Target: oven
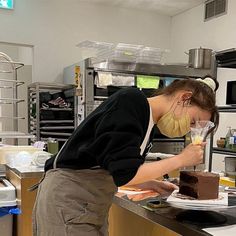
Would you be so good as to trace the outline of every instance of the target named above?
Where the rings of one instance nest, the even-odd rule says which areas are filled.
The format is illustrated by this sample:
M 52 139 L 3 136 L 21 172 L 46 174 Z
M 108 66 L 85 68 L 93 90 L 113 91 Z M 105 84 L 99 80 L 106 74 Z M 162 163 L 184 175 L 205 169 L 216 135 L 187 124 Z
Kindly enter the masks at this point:
M 236 80 L 232 81 L 227 81 L 226 96 L 226 104 L 229 105 L 236 105 Z
M 150 150 L 151 153 L 158 153 L 175 154 L 173 155 L 180 153 L 184 148 L 187 144 L 187 137 L 173 138 L 169 138 L 161 134 L 158 128 L 155 125 L 154 130 L 153 138 L 152 147 Z

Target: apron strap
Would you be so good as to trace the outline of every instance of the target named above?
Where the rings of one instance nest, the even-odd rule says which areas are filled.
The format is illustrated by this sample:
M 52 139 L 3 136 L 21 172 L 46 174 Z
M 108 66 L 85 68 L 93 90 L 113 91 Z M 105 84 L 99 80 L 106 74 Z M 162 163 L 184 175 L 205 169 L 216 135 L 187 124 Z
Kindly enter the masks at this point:
M 56 163 L 59 156 L 59 155 L 66 144 L 68 140 L 63 144 L 63 146 L 62 147 L 57 154 L 54 160 L 53 165 L 53 169 L 56 169 Z

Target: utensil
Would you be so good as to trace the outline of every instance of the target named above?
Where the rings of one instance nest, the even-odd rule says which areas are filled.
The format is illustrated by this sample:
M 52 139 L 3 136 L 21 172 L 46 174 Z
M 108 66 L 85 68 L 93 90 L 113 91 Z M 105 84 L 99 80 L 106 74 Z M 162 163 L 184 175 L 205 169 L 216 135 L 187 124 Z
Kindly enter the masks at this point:
M 194 68 L 198 68 L 207 69 L 211 68 L 211 62 L 213 53 L 212 49 L 203 48 L 199 47 L 201 48 L 190 49 L 188 53 L 186 51 L 185 54 L 187 54 L 189 57 L 189 62 L 188 62 L 190 67 Z
M 201 143 L 205 141 L 208 134 L 210 130 L 214 127 L 214 123 L 210 121 L 206 121 L 202 120 L 200 121 L 196 121 L 195 125 L 192 127 L 191 128 L 191 139 L 193 144 L 197 145 L 201 145 Z M 194 171 L 196 170 L 196 166 L 194 166 Z
M 206 121 L 202 120 L 200 121 L 196 121 L 195 125 L 191 127 L 191 139 L 193 144 L 200 144 L 205 141 L 208 134 L 210 130 L 214 127 L 214 123 L 210 121 Z

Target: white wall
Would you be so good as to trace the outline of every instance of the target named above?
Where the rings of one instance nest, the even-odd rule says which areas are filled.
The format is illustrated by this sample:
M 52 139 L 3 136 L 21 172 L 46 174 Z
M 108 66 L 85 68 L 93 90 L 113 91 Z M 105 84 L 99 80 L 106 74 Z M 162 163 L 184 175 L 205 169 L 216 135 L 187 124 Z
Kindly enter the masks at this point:
M 172 18 L 171 33 L 171 57 L 173 61 L 178 62 L 187 62 L 189 57 L 183 53 L 192 48 L 197 48 L 202 47 L 211 48 L 216 51 L 236 47 L 236 33 L 235 29 L 236 5 L 236 0 L 228 0 L 228 13 L 220 17 L 215 18 L 211 20 L 204 22 L 204 4 L 199 5 L 199 6 L 176 16 Z
M 236 48 L 236 32 L 235 28 L 236 8 L 236 0 L 228 0 L 228 11 L 226 15 L 204 22 L 204 4 L 201 5 L 183 13 L 172 18 L 171 33 L 171 50 L 170 57 L 172 62 L 188 62 L 188 56 L 183 53 L 192 48 L 198 48 L 200 47 L 211 48 L 215 51 L 218 51 L 230 48 Z M 226 99 L 226 82 L 229 80 L 236 80 L 236 69 L 224 69 L 222 68 L 217 70 L 217 78 L 219 82 L 219 88 L 217 92 L 217 105 L 225 105 Z M 220 113 L 220 125 L 214 139 L 214 145 L 216 146 L 215 141 L 220 137 L 225 137 L 227 130 L 227 126 L 231 126 L 232 128 L 236 128 L 236 114 L 226 113 Z M 224 170 L 224 161 L 223 163 L 224 156 L 214 154 L 213 163 L 213 170 L 217 171 Z
M 0 42 L 9 42 L 34 46 L 34 54 L 33 59 L 34 63 L 33 72 L 33 82 L 38 81 L 62 82 L 62 74 L 63 68 L 81 60 L 80 50 L 75 45 L 84 40 L 92 40 L 112 42 L 121 42 L 137 44 L 144 44 L 148 46 L 153 46 L 165 48 L 169 48 L 170 44 L 170 28 L 171 18 L 167 16 L 162 16 L 149 12 L 134 10 L 121 9 L 121 8 L 84 3 L 77 0 L 52 0 L 48 1 L 42 0 L 41 1 L 35 0 L 21 0 L 15 2 L 15 9 L 12 11 L 0 10 L 0 26 L 1 30 L 0 37 Z

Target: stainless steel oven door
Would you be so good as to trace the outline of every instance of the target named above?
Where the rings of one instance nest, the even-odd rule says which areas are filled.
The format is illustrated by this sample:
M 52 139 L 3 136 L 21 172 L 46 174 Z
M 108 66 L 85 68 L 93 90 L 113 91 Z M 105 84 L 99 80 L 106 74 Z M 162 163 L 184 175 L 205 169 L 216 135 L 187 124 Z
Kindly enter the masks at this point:
M 154 139 L 153 142 L 153 146 L 150 152 L 157 153 L 157 152 L 171 154 L 178 154 L 183 150 L 185 146 L 185 142 L 184 138 L 168 139 L 164 139 L 159 138 L 161 139 Z

